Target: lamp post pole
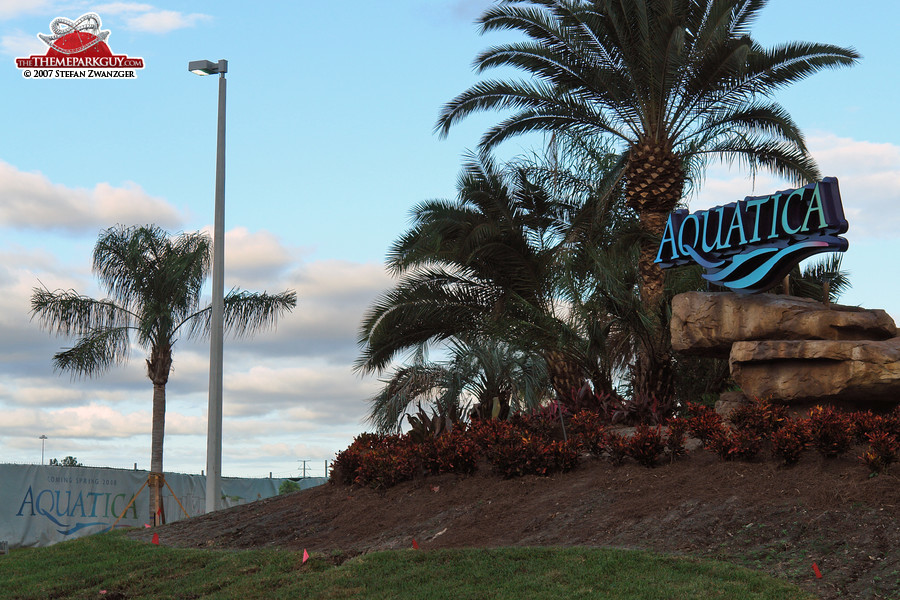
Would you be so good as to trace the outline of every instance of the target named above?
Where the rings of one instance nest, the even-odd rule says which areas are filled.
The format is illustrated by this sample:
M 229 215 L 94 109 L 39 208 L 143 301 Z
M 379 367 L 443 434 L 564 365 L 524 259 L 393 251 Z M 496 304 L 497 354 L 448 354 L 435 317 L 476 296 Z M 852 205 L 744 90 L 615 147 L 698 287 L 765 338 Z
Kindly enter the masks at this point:
M 191 61 L 188 69 L 200 75 L 219 73 L 216 169 L 212 280 L 212 298 L 210 332 L 210 356 L 207 453 L 206 512 L 213 512 L 220 506 L 221 488 L 223 357 L 224 319 L 224 220 L 226 85 L 227 60 L 219 60 L 217 64 L 209 61 Z

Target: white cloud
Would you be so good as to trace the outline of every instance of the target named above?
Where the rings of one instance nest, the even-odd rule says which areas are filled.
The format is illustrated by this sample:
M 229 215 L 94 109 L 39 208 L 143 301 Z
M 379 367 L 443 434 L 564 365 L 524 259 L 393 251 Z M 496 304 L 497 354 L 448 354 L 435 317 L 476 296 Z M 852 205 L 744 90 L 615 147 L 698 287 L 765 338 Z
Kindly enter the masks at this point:
M 154 223 L 164 227 L 175 228 L 184 220 L 176 209 L 162 199 L 148 195 L 138 184 L 128 182 L 122 187 L 116 187 L 106 183 L 98 183 L 92 190 L 76 189 L 53 183 L 40 172 L 23 172 L 0 160 L 0 227 L 19 227 L 33 229 L 61 229 L 71 231 L 92 231 L 112 223 L 131 224 Z
M 49 9 L 52 4 L 52 0 L 0 0 L 0 20 L 12 19 L 24 15 L 41 13 Z
M 839 137 L 829 134 L 810 136 L 808 144 L 819 165 L 823 175 L 838 177 L 843 205 L 850 228 L 847 234 L 848 239 L 895 238 L 897 230 L 900 226 L 900 212 L 897 207 L 900 200 L 900 146 L 887 143 L 876 143 Z
M 226 258 L 226 271 L 229 277 L 237 279 L 242 287 L 251 288 L 260 284 L 272 286 L 272 280 L 290 265 L 294 258 L 291 251 L 282 245 L 278 237 L 267 231 L 250 232 L 245 227 L 239 227 L 226 232 L 225 250 Z M 206 232 L 212 237 L 212 228 L 205 228 Z
M 100 15 L 109 14 L 117 14 L 139 12 L 146 12 L 154 10 L 154 6 L 149 4 L 130 2 L 113 2 L 111 3 L 96 5 L 91 9 Z
M 192 14 L 185 14 L 180 12 L 168 10 L 154 10 L 126 18 L 126 24 L 129 29 L 150 33 L 164 34 L 177 29 L 193 27 L 201 22 L 211 19 L 209 15 L 196 13 Z
M 47 45 L 40 40 L 35 34 L 29 34 L 20 30 L 16 30 L 0 37 L 0 53 L 7 56 L 18 57 L 27 57 L 33 55 L 44 55 L 47 50 Z

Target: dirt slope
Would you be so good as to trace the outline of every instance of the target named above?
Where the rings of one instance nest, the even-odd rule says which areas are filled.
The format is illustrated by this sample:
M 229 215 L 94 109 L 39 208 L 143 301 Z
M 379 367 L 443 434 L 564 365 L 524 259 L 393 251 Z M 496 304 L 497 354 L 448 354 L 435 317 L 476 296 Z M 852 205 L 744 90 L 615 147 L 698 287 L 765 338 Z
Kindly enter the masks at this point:
M 900 598 L 900 479 L 890 474 L 869 478 L 867 468 L 853 454 L 829 461 L 809 452 L 796 467 L 780 468 L 773 461 L 726 463 L 700 449 L 679 461 L 650 469 L 631 464 L 619 467 L 588 457 L 571 473 L 548 478 L 498 479 L 485 463 L 474 477 L 433 476 L 382 491 L 330 484 L 157 528 L 162 544 L 200 548 L 241 548 L 278 547 L 349 556 L 372 550 L 410 548 L 414 538 L 420 548 L 572 545 L 632 547 L 718 558 L 756 568 L 798 584 L 825 599 Z M 150 540 L 150 531 L 133 531 L 134 538 Z M 817 579 L 811 566 L 816 562 L 823 576 Z

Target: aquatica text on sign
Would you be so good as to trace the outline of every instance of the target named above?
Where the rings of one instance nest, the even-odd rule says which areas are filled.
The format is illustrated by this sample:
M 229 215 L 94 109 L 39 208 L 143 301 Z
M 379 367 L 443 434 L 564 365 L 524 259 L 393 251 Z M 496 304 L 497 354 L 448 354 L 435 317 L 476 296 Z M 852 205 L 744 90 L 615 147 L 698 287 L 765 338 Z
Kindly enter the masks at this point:
M 758 293 L 774 287 L 799 262 L 818 253 L 846 251 L 848 241 L 839 236 L 847 231 L 848 224 L 844 216 L 837 179 L 828 177 L 820 181 L 800 188 L 781 191 L 766 196 L 748 197 L 741 201 L 689 214 L 686 210 L 674 211 L 669 217 L 655 262 L 664 268 L 696 263 L 705 268 L 705 280 L 740 293 Z

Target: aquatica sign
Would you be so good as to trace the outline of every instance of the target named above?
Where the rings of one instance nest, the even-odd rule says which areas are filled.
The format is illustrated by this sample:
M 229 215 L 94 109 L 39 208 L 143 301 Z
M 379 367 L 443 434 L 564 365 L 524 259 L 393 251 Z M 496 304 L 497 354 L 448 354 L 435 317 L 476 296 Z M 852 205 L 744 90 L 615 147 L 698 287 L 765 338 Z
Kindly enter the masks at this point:
M 849 242 L 840 236 L 848 230 L 848 224 L 844 216 L 837 178 L 827 177 L 821 181 L 795 189 L 780 191 L 770 195 L 746 198 L 740 201 L 689 214 L 687 210 L 676 210 L 669 216 L 655 261 L 663 268 L 699 263 L 705 270 L 704 278 L 712 283 L 740 293 L 758 293 L 769 289 L 780 282 L 798 262 L 819 253 L 846 251 Z

